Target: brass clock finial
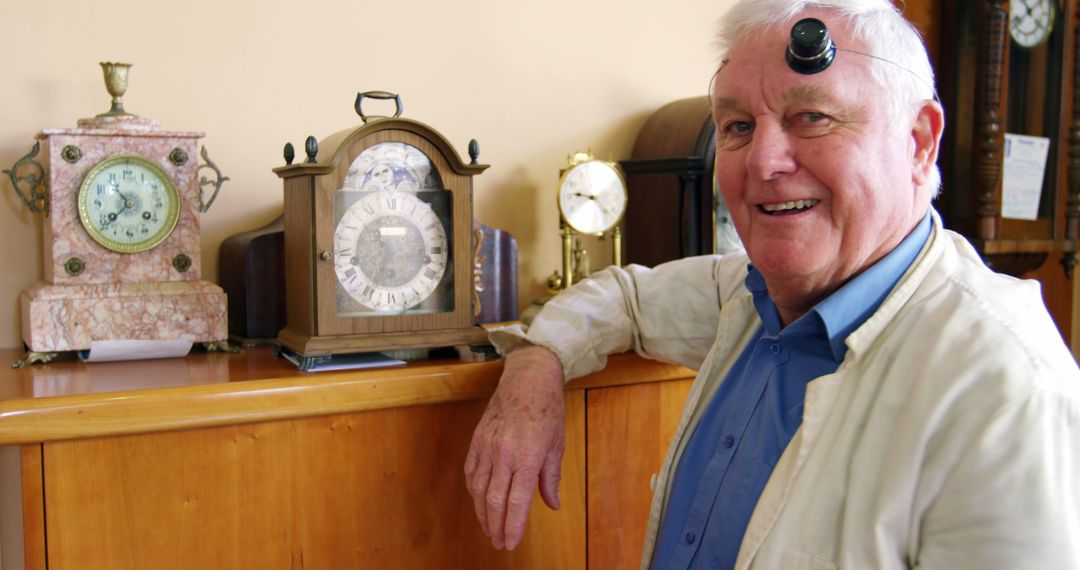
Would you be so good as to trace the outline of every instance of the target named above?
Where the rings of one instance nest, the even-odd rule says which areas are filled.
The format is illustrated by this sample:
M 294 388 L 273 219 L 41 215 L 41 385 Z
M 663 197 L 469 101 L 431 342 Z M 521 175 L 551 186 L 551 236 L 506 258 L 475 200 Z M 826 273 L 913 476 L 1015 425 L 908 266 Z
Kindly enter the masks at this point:
M 78 124 L 79 128 L 121 130 L 144 132 L 158 130 L 158 120 L 138 116 L 124 110 L 123 97 L 127 90 L 129 71 L 133 64 L 116 62 L 100 62 L 105 82 L 106 89 L 112 98 L 110 111 L 92 117 L 79 119 Z
M 107 91 L 112 96 L 111 107 L 109 111 L 97 116 L 105 117 L 132 116 L 128 113 L 124 110 L 122 98 L 126 92 L 128 84 L 128 73 L 133 64 L 114 62 L 99 62 L 102 68 Z

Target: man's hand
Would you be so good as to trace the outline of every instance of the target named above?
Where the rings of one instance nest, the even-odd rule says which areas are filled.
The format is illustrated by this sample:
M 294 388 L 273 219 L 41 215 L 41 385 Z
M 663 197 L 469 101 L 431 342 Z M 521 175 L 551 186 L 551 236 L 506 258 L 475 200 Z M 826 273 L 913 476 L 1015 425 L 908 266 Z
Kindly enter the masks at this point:
M 553 509 L 559 509 L 558 487 L 561 474 L 561 462 L 565 446 L 565 417 L 562 368 L 558 358 L 546 348 L 531 345 L 518 348 L 507 355 L 502 377 L 474 434 L 465 464 L 466 485 L 473 497 L 478 520 L 495 548 L 513 550 L 522 539 L 533 493 L 538 481 L 541 495 L 546 504 Z

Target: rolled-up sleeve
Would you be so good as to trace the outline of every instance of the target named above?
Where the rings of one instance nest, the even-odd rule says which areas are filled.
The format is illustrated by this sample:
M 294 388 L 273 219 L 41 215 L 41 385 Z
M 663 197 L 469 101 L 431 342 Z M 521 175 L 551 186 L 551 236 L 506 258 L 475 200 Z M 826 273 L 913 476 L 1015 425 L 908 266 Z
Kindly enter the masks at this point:
M 612 267 L 600 271 L 556 296 L 547 303 L 528 328 L 518 325 L 497 329 L 490 334 L 493 344 L 503 354 L 524 342 L 546 347 L 556 354 L 562 363 L 567 381 L 604 368 L 608 355 L 632 349 L 645 357 L 695 368 L 700 366 L 715 339 L 724 290 L 722 276 L 734 270 L 745 275 L 745 260 L 725 259 L 719 256 L 701 256 L 672 261 L 653 268 L 631 265 L 624 268 Z

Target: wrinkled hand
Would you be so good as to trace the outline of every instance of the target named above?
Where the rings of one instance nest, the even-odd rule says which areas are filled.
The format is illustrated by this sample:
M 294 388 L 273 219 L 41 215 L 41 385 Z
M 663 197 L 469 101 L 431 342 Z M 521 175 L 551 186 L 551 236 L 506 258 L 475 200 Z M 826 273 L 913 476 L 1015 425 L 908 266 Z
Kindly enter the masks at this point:
M 534 489 L 538 483 L 541 495 L 546 504 L 553 509 L 559 509 L 558 487 L 561 474 L 561 463 L 565 445 L 565 417 L 562 367 L 556 356 L 546 348 L 530 345 L 516 349 L 507 356 L 502 377 L 474 434 L 465 464 L 466 485 L 473 497 L 478 521 L 495 548 L 513 550 L 522 539 Z

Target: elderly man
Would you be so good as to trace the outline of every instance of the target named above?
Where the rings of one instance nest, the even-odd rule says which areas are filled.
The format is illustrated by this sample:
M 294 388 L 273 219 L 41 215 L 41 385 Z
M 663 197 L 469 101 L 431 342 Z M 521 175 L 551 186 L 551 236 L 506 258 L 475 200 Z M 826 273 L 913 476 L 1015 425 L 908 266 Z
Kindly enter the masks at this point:
M 1080 568 L 1080 372 L 1043 307 L 1037 285 L 990 272 L 962 237 L 945 229 L 929 203 L 940 181 L 936 165 L 944 118 L 933 92 L 931 67 L 918 35 L 887 0 L 742 0 L 724 17 L 719 42 L 725 54 L 711 91 L 717 132 L 716 177 L 747 253 L 679 260 L 654 268 L 608 268 L 551 300 L 526 333 L 518 327 L 492 336 L 507 357 L 503 377 L 475 434 L 464 468 L 479 520 L 495 547 L 513 548 L 522 537 L 531 495 L 537 484 L 546 503 L 556 509 L 563 436 L 562 383 L 604 367 L 606 355 L 627 350 L 700 370 L 657 481 L 642 561 L 642 568 Z M 824 23 L 836 44 L 835 58 L 818 63 L 786 55 L 794 24 L 808 17 Z

